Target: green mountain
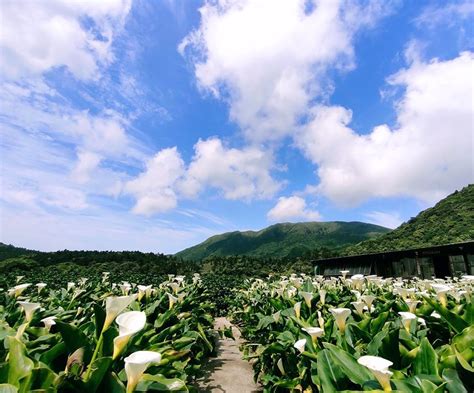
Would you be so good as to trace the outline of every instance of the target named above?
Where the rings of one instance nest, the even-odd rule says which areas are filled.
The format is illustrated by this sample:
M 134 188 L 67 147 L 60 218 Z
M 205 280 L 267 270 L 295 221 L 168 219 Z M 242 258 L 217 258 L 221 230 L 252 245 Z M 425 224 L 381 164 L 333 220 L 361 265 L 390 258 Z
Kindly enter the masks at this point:
M 349 246 L 343 254 L 352 255 L 406 249 L 437 245 L 441 245 L 474 240 L 474 185 L 468 185 L 460 191 L 455 192 L 439 202 L 433 207 L 425 210 L 396 229 L 378 238 L 364 241 L 359 244 Z
M 304 223 L 286 223 L 276 224 L 259 231 L 231 232 L 218 235 L 211 237 L 202 243 L 179 252 L 175 256 L 188 260 L 199 260 L 211 256 L 220 256 L 243 255 L 255 257 L 293 257 L 307 255 L 314 251 L 322 248 L 335 249 L 387 233 L 389 229 L 376 225 L 359 222 L 306 222 Z

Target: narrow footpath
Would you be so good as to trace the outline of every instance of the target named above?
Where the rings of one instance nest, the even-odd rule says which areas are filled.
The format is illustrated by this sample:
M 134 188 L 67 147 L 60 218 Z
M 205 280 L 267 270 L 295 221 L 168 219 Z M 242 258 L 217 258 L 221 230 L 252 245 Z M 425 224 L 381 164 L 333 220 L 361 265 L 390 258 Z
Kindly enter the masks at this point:
M 232 326 L 232 330 L 236 341 L 228 338 L 219 339 L 217 343 L 217 357 L 209 360 L 205 367 L 205 376 L 197 381 L 199 392 L 226 393 L 254 393 L 261 392 L 260 386 L 253 381 L 253 371 L 250 363 L 242 359 L 242 354 L 239 349 L 242 342 L 240 332 L 238 328 L 232 325 L 228 319 L 224 317 L 218 317 L 215 322 L 215 329 Z

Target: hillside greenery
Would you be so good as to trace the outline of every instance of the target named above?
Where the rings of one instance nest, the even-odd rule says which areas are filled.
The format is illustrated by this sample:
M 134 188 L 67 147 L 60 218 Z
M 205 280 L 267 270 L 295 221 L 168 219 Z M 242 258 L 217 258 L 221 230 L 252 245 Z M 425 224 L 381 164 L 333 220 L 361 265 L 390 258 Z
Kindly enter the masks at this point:
M 199 244 L 179 252 L 176 256 L 186 260 L 201 260 L 211 256 L 221 257 L 223 256 L 242 255 L 254 257 L 279 257 L 286 258 L 307 257 L 312 258 L 338 255 L 339 250 L 350 244 L 354 244 L 387 233 L 389 229 L 376 225 L 359 222 L 308 222 L 304 223 L 286 223 L 276 224 L 259 231 L 230 232 L 214 236 Z
M 439 202 L 433 207 L 425 210 L 396 229 L 375 239 L 371 239 L 348 247 L 343 253 L 347 255 L 351 255 L 416 248 L 449 244 L 474 240 L 474 185 L 468 185 L 461 190 L 455 192 Z

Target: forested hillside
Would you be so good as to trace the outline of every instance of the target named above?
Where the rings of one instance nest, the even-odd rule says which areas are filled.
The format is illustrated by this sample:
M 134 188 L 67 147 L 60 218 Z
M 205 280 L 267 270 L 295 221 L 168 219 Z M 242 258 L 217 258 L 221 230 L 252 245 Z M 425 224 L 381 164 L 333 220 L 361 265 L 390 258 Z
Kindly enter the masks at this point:
M 347 248 L 344 253 L 350 255 L 395 250 L 407 249 L 427 246 L 440 245 L 474 240 L 474 185 L 469 185 L 461 190 L 455 192 L 439 202 L 433 207 L 425 210 L 396 229 L 378 238 L 365 241 Z
M 309 222 L 305 223 L 285 223 L 273 225 L 260 231 L 230 232 L 211 237 L 202 243 L 184 250 L 175 255 L 186 260 L 198 260 L 213 256 L 221 256 L 242 255 L 256 257 L 274 257 L 278 258 L 289 257 L 322 257 L 336 254 L 342 247 L 385 234 L 389 229 L 376 225 L 359 222 Z

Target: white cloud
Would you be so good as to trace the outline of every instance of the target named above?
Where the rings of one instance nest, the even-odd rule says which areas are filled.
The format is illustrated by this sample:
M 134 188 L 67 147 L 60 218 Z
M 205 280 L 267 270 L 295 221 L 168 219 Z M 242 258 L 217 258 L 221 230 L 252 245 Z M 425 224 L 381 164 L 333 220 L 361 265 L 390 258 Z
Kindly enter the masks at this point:
M 470 0 L 462 0 L 460 1 L 449 1 L 442 4 L 442 6 L 431 5 L 427 6 L 419 16 L 415 19 L 415 23 L 419 26 L 426 26 L 430 28 L 433 28 L 441 24 L 445 26 L 449 26 L 452 25 L 460 20 L 465 20 L 471 17 L 474 13 L 474 3 Z
M 177 203 L 177 196 L 175 192 L 177 181 L 183 176 L 185 169 L 184 163 L 176 147 L 161 150 L 146 164 L 146 170 L 134 179 L 127 182 L 124 188 L 125 192 L 132 195 L 136 198 L 136 203 L 132 210 L 138 214 L 150 215 L 154 213 L 159 213 L 168 211 L 176 207 Z
M 371 211 L 373 212 L 366 213 L 365 216 L 367 218 L 367 222 L 382 226 L 387 228 L 394 229 L 401 225 L 404 222 L 399 213 L 395 212 L 391 212 Z
M 353 36 L 361 27 L 371 25 L 392 8 L 391 2 L 368 1 L 362 6 L 357 2 L 341 0 L 326 1 L 248 0 L 229 1 L 223 0 L 215 2 L 206 2 L 201 9 L 201 26 L 184 39 L 178 48 L 182 54 L 188 54 L 193 63 L 199 86 L 230 102 L 230 117 L 239 124 L 249 140 L 256 141 L 277 140 L 290 133 L 300 117 L 305 114 L 311 100 L 324 98 L 332 90 L 329 81 L 325 80 L 325 73 L 328 67 L 348 69 L 353 67 Z
M 375 127 L 370 134 L 359 135 L 349 127 L 352 114 L 350 110 L 340 107 L 317 106 L 313 109 L 311 121 L 295 138 L 298 145 L 318 167 L 317 172 L 320 182 L 317 188 L 318 192 L 341 204 L 353 205 L 373 197 L 406 196 L 414 197 L 427 202 L 433 202 L 474 180 L 473 153 L 473 119 L 472 102 L 473 96 L 472 75 L 474 53 L 462 53 L 459 57 L 446 61 L 434 60 L 428 63 L 418 62 L 390 77 L 388 81 L 391 85 L 401 86 L 406 90 L 397 105 L 397 126 L 391 130 L 386 124 Z
M 268 198 L 274 195 L 280 188 L 280 184 L 273 179 L 270 172 L 274 165 L 272 155 L 267 152 L 251 147 L 240 149 L 225 147 L 219 138 L 213 138 L 206 140 L 199 140 L 194 147 L 195 153 L 187 168 L 176 147 L 160 150 L 147 164 L 145 171 L 132 180 L 128 181 L 123 189 L 125 193 L 132 195 L 136 198 L 136 203 L 133 209 L 135 213 L 148 215 L 165 212 L 175 208 L 179 198 L 195 198 L 204 190 L 209 187 L 214 188 L 221 192 L 224 198 L 233 200 L 240 199 L 246 200 Z
M 302 198 L 298 196 L 292 196 L 290 197 L 280 197 L 277 203 L 267 214 L 267 218 L 272 221 L 278 222 L 289 221 L 316 221 L 321 219 L 319 212 L 307 208 L 306 201 Z
M 113 59 L 111 48 L 114 36 L 122 27 L 131 7 L 131 0 L 83 1 L 50 0 L 46 1 L 12 1 L 2 2 L 1 8 L 2 16 L 2 27 L 0 31 L 0 46 L 2 54 L 1 70 L 3 75 L 11 79 L 39 75 L 53 68 L 64 66 L 78 79 L 95 79 L 101 66 L 110 63 Z
M 269 152 L 253 147 L 247 147 L 242 149 L 230 148 L 225 147 L 219 138 L 212 138 L 207 140 L 199 140 L 194 147 L 195 154 L 189 167 L 181 189 L 184 194 L 190 196 L 198 193 L 205 187 L 212 187 L 221 191 L 226 199 L 258 199 L 272 197 L 281 185 L 272 178 L 270 172 L 274 165 L 273 157 Z

